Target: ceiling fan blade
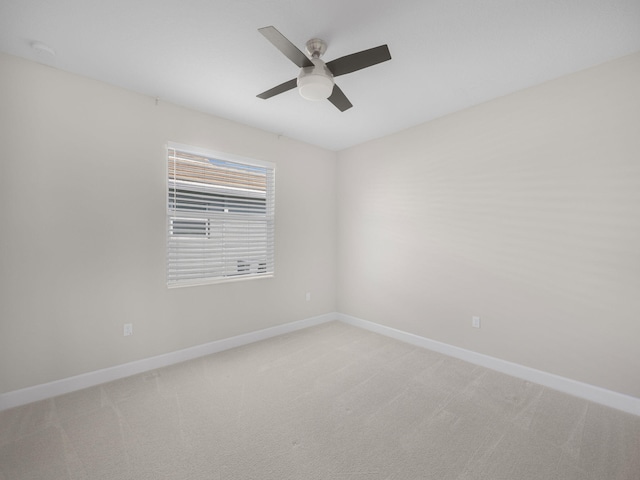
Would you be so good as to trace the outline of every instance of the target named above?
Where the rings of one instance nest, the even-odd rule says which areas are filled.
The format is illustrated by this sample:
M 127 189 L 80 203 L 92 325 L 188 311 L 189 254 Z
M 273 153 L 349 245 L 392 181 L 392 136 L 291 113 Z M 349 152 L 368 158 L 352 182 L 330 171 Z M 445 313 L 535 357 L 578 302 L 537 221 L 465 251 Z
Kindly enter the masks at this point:
M 327 99 L 342 112 L 345 111 L 353 106 L 343 92 L 338 86 L 334 84 L 334 87 L 331 96 Z
M 312 67 L 313 65 L 309 58 L 275 28 L 272 26 L 266 26 L 257 30 L 289 59 L 299 67 Z
M 262 93 L 257 95 L 258 98 L 267 99 L 279 94 L 285 92 L 294 88 L 296 88 L 297 84 L 297 79 L 295 78 L 290 80 L 268 90 Z
M 387 45 L 383 45 L 356 53 L 344 56 L 326 63 L 327 68 L 331 71 L 334 77 L 346 74 L 390 60 L 391 56 Z

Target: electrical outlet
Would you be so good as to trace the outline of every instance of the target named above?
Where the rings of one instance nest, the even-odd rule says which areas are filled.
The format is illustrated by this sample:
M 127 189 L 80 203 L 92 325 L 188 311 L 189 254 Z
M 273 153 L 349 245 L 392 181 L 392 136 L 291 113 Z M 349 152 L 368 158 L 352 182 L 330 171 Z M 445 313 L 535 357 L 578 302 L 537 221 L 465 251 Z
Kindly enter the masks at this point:
M 311 294 L 312 293 L 308 292 L 306 294 L 306 301 L 310 301 L 311 299 Z
M 480 317 L 478 316 L 472 316 L 472 327 L 476 328 L 480 328 Z
M 128 324 L 124 324 L 124 336 L 129 336 L 133 335 L 133 327 L 131 323 L 126 323 Z

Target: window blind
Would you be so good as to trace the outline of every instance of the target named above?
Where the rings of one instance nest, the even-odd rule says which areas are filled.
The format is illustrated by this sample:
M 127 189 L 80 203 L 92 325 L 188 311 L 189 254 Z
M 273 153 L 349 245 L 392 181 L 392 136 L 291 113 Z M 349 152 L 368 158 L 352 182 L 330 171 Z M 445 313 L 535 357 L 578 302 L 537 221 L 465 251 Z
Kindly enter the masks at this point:
M 167 285 L 172 286 L 190 285 L 269 276 L 274 275 L 274 228 L 275 176 L 274 165 L 264 162 L 230 159 L 225 155 L 214 154 L 186 147 L 178 147 L 170 145 L 168 151 L 167 228 Z

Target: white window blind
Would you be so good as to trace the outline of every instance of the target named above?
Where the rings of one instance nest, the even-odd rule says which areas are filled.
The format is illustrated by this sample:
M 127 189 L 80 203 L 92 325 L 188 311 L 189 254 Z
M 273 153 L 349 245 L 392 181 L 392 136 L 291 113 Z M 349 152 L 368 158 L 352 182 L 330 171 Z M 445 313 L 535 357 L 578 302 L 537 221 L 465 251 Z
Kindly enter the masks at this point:
M 171 287 L 270 276 L 274 274 L 274 204 L 275 174 L 273 165 L 265 162 L 237 160 L 232 157 L 171 144 L 168 149 L 167 242 L 167 284 Z

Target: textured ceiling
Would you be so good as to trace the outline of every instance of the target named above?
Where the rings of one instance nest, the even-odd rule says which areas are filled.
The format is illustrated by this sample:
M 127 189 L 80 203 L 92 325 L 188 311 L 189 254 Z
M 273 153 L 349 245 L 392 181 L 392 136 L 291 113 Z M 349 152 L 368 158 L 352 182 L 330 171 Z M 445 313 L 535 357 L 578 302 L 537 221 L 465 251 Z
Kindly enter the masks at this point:
M 640 50 L 640 0 L 339 0 L 311 1 L 305 0 L 0 0 L 0 50 L 195 109 L 334 150 L 343 149 L 590 66 Z M 264 101 L 255 95 L 296 76 L 299 69 L 263 38 L 256 29 L 272 24 L 302 50 L 307 39 L 318 36 L 329 43 L 325 61 L 382 44 L 388 44 L 393 60 L 336 79 L 355 107 L 342 113 L 328 102 L 308 102 L 293 90 Z M 39 53 L 29 46 L 37 40 L 57 51 L 55 56 Z

